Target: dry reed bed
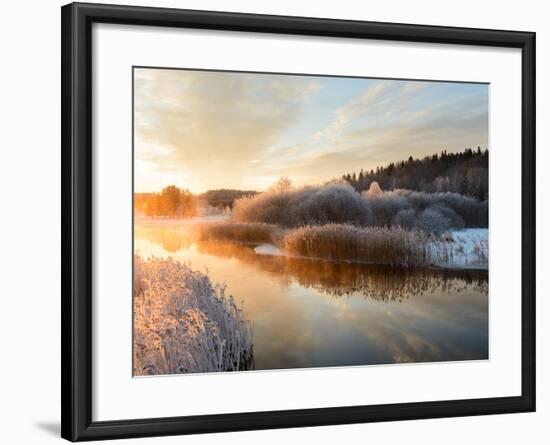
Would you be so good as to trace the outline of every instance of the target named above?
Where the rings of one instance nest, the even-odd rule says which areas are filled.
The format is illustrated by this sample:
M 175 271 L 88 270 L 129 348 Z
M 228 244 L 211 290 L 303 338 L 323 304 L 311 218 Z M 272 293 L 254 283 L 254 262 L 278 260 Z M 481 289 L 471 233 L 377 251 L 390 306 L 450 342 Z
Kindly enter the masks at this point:
M 253 356 L 252 339 L 250 326 L 231 296 L 226 296 L 223 286 L 213 285 L 205 274 L 192 270 L 186 265 L 171 259 L 150 258 L 146 260 L 136 254 L 134 261 L 134 376 L 245 370 L 253 368 Z
M 264 243 L 276 244 L 287 256 L 327 260 L 338 262 L 345 261 L 406 267 L 447 263 L 451 258 L 453 250 L 445 248 L 437 241 L 437 237 L 420 231 L 410 231 L 397 227 L 361 227 L 345 224 L 307 225 L 302 227 L 285 229 L 273 224 L 254 223 L 223 222 L 196 225 L 195 233 L 203 241 L 226 241 L 252 245 Z
M 288 231 L 284 237 L 282 247 L 287 255 L 328 260 L 337 262 L 348 261 L 356 261 L 368 263 L 407 267 L 430 264 L 428 245 L 429 237 L 421 232 L 412 232 L 397 228 L 383 228 L 377 227 L 363 228 L 342 224 L 328 224 L 321 226 L 306 226 Z

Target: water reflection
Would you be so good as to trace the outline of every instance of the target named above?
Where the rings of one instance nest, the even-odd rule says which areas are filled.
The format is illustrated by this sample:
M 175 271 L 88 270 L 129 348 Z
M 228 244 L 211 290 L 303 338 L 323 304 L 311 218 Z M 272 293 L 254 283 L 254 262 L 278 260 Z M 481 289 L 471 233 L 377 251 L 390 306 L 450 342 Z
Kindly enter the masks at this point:
M 149 227 L 145 226 L 136 226 L 135 231 L 135 238 L 145 238 L 153 243 L 158 244 L 168 253 L 174 253 L 189 247 L 192 241 L 189 232 L 186 230 L 171 229 L 169 225 L 167 228 L 155 227 Z
M 487 293 L 487 272 L 471 270 L 466 271 L 430 268 L 398 268 L 387 266 L 350 263 L 341 263 L 275 256 L 257 255 L 252 246 L 220 241 L 203 242 L 195 245 L 198 252 L 224 258 L 235 258 L 243 262 L 248 266 L 268 273 L 279 279 L 285 284 L 289 285 L 295 282 L 306 288 L 311 288 L 318 292 L 336 297 L 358 294 L 381 301 L 399 301 L 418 295 L 439 290 L 445 292 L 452 290 L 460 292 L 472 286 L 482 293 Z M 189 248 L 194 242 L 187 230 L 165 228 L 161 230 L 153 227 L 137 227 L 135 236 L 161 245 L 166 252 L 173 253 Z
M 213 242 L 203 243 L 197 246 L 199 252 L 230 258 L 237 258 L 251 267 L 270 273 L 288 285 L 295 282 L 306 288 L 312 288 L 318 292 L 337 297 L 358 294 L 381 301 L 398 301 L 429 292 L 433 292 L 438 289 L 442 292 L 453 290 L 460 292 L 473 285 L 481 292 L 487 292 L 487 273 L 482 271 L 463 271 L 428 268 L 397 268 L 388 266 L 351 263 L 342 263 L 275 256 L 256 255 L 252 247 L 231 243 Z
M 486 272 L 427 269 L 398 269 L 380 266 L 327 262 L 257 255 L 251 246 L 217 242 L 194 242 L 187 227 L 138 223 L 135 228 L 135 247 L 142 255 L 170 256 L 190 263 L 196 269 L 207 270 L 212 280 L 226 283 L 228 292 L 243 302 L 245 312 L 253 324 L 256 369 L 353 365 L 387 363 L 479 359 L 488 358 L 488 281 Z

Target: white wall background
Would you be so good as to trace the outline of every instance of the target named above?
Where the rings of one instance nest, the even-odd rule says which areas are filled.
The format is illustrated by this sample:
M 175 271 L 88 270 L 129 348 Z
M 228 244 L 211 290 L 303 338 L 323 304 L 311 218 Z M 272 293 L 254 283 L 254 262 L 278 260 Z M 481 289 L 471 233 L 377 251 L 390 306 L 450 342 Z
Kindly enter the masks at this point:
M 2 284 L 0 288 L 0 442 L 10 444 L 38 444 L 59 442 L 60 382 L 60 253 L 60 6 L 64 3 L 56 0 L 3 3 L 0 48 L 0 277 Z M 432 0 L 389 0 L 385 2 L 359 2 L 355 0 L 300 2 L 293 0 L 272 0 L 261 2 L 250 0 L 135 0 L 128 2 L 119 0 L 118 3 L 275 14 L 537 31 L 537 74 L 538 248 L 538 303 L 538 413 L 283 430 L 165 438 L 141 439 L 132 443 L 187 443 L 191 444 L 324 443 L 360 443 L 457 444 L 486 442 L 503 444 L 528 443 L 546 443 L 550 436 L 547 425 L 550 420 L 550 388 L 548 381 L 550 350 L 550 324 L 545 322 L 545 314 L 550 314 L 550 305 L 545 298 L 549 291 L 548 261 L 544 252 L 550 248 L 549 239 L 541 227 L 550 223 L 546 197 L 550 190 L 550 176 L 543 177 L 544 167 L 550 160 L 547 148 L 550 142 L 550 113 L 550 55 L 550 16 L 545 9 L 545 2 L 530 0 L 519 2 L 484 2 L 464 0 L 457 4 Z

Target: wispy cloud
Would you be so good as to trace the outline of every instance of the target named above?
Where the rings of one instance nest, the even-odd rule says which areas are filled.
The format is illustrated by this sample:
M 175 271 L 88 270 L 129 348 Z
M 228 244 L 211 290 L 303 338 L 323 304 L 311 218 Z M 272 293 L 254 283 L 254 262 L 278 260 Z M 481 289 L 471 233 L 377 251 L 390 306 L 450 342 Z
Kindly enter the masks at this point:
M 278 136 L 299 118 L 309 98 L 318 89 L 318 84 L 314 79 L 222 73 L 172 70 L 153 70 L 137 69 L 135 75 L 136 159 L 150 164 L 160 173 L 190 172 L 190 187 L 199 187 L 208 181 L 231 184 L 237 182 L 249 167 L 249 161 L 262 153 L 271 145 L 277 142 Z M 147 182 L 146 178 L 137 177 L 138 181 L 144 180 L 144 187 Z
M 172 181 L 196 191 L 219 187 L 263 188 L 272 179 L 286 174 L 299 183 L 321 182 L 359 168 L 371 168 L 379 164 L 414 156 L 420 156 L 444 149 L 452 151 L 478 145 L 486 146 L 488 141 L 488 87 L 483 85 L 404 81 L 310 77 L 170 70 L 152 70 L 140 69 L 135 72 L 136 171 L 136 189 L 155 190 Z

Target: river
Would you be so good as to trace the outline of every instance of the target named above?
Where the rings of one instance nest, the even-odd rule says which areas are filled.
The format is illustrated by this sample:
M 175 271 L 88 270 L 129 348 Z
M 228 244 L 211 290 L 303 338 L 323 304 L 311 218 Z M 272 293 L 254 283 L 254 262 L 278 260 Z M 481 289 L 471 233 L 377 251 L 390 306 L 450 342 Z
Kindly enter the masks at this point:
M 174 222 L 136 221 L 134 233 L 134 250 L 143 256 L 171 257 L 189 263 L 192 268 L 206 272 L 213 282 L 226 284 L 226 289 L 242 306 L 245 315 L 252 323 L 255 369 L 273 369 L 468 360 L 488 359 L 488 275 L 486 271 L 463 271 L 425 268 L 405 269 L 359 264 L 326 262 L 256 254 L 253 246 L 222 242 L 197 242 L 189 236 L 189 225 Z

